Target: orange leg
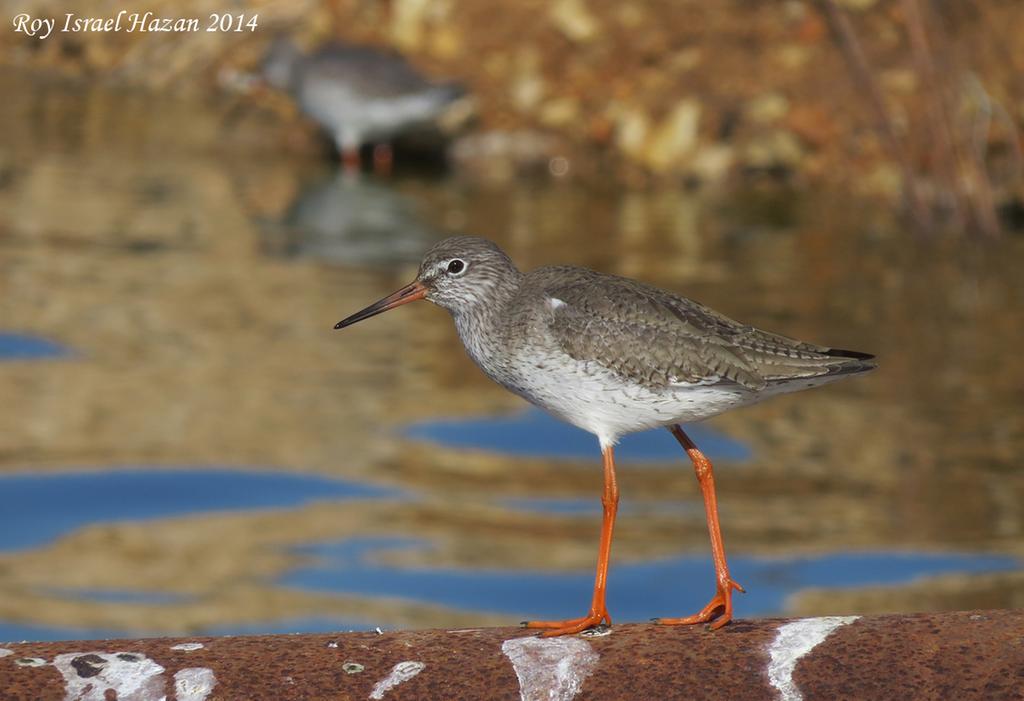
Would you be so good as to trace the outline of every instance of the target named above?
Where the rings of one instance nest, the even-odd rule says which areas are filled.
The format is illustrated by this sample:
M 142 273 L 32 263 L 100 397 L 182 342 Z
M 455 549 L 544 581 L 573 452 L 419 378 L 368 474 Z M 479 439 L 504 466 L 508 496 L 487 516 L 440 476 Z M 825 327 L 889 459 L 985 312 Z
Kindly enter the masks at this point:
M 374 145 L 373 154 L 373 158 L 374 170 L 376 174 L 385 176 L 390 175 L 392 170 L 394 161 L 393 150 L 390 144 L 384 143 Z
M 524 627 L 546 629 L 541 635 L 547 637 L 578 633 L 605 622 L 610 626 L 612 621 L 607 611 L 605 597 L 611 544 L 619 497 L 614 467 L 613 446 L 602 448 L 604 472 L 604 488 L 602 496 L 603 517 L 596 574 L 591 607 L 587 615 L 579 618 L 556 621 L 538 621 L 524 622 Z
M 701 488 L 709 531 L 717 585 L 716 593 L 707 605 L 698 613 L 688 617 L 654 619 L 659 623 L 667 625 L 685 625 L 703 623 L 714 620 L 710 629 L 719 629 L 732 619 L 732 593 L 734 589 L 744 593 L 744 588 L 730 577 L 719 523 L 712 465 L 708 459 L 684 432 L 677 423 L 669 428 L 691 459 Z
M 345 173 L 358 173 L 361 169 L 361 159 L 358 145 L 355 147 L 347 147 L 340 149 L 340 153 L 343 167 Z

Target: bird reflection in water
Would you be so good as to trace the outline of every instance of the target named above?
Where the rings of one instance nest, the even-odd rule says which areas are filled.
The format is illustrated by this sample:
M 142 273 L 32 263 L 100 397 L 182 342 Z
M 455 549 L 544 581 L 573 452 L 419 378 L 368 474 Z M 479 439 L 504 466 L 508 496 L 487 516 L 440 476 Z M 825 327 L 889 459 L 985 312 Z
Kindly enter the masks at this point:
M 288 209 L 279 223 L 265 227 L 264 250 L 273 255 L 310 258 L 332 263 L 375 266 L 417 261 L 432 242 L 440 238 L 443 234 L 422 219 L 416 202 L 385 184 L 349 173 L 339 172 L 313 184 L 301 192 Z

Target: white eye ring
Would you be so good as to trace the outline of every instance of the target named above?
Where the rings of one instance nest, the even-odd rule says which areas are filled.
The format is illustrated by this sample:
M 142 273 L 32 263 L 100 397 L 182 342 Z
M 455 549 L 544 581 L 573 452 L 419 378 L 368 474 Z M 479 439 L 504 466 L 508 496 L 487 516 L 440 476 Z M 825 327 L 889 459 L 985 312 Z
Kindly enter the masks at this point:
M 452 276 L 458 276 L 463 274 L 468 267 L 464 260 L 455 258 L 448 262 L 445 269 L 448 274 Z

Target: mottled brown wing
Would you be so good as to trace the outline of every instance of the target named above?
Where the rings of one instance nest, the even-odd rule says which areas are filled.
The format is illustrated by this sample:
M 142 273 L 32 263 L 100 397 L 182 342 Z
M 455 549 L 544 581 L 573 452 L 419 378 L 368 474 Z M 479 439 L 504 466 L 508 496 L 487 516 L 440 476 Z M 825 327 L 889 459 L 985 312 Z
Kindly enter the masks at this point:
M 417 93 L 430 89 L 433 85 L 399 55 L 379 49 L 341 44 L 333 44 L 322 48 L 304 60 L 306 72 L 322 81 L 335 82 L 345 85 L 364 98 L 388 98 Z
M 743 325 L 691 300 L 627 279 L 575 269 L 568 276 L 563 268 L 562 281 L 543 286 L 548 296 L 563 303 L 551 303 L 549 330 L 562 349 L 574 359 L 595 362 L 624 378 L 653 388 L 680 383 L 734 382 L 753 390 L 763 389 L 770 381 L 822 376 L 839 370 L 863 354 L 839 355 L 846 353 L 798 341 Z

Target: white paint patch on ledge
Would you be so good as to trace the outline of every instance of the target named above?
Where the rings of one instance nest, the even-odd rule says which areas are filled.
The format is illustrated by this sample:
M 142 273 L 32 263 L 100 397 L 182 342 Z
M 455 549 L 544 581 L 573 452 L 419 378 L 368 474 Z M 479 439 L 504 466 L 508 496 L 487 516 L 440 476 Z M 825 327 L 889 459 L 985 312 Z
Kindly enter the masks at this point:
M 574 637 L 540 638 L 531 636 L 506 640 L 502 645 L 502 651 L 511 661 L 519 681 L 521 701 L 570 701 L 581 691 L 584 681 L 594 672 L 600 657 L 587 641 Z
M 126 651 L 120 652 L 93 651 L 89 652 L 74 652 L 56 655 L 53 664 L 61 674 L 65 683 L 65 701 L 106 701 L 109 697 L 106 692 L 110 690 L 115 691 L 118 701 L 161 701 L 166 698 L 165 693 L 164 667 L 140 653 Z
M 216 684 L 216 679 L 212 670 L 208 668 L 194 667 L 180 670 L 174 674 L 175 692 L 177 701 L 205 701 Z
M 776 637 L 768 648 L 769 658 L 768 672 L 769 682 L 779 693 L 780 701 L 803 701 L 803 696 L 793 679 L 793 674 L 798 662 L 820 644 L 838 628 L 857 620 L 860 616 L 826 617 L 801 619 L 783 625 L 778 628 Z
M 64 701 L 108 701 L 111 691 L 118 701 L 167 701 L 167 681 L 164 667 L 140 652 L 122 651 L 112 652 L 92 651 L 60 654 L 54 658 L 53 664 L 63 677 L 65 688 Z M 174 676 L 174 685 L 177 701 L 205 701 L 216 684 L 214 673 L 210 669 L 196 667 L 179 670 Z
M 202 643 L 195 642 L 191 643 L 183 643 L 174 645 L 169 649 L 174 650 L 189 651 L 193 651 L 204 648 L 204 645 Z
M 398 663 L 393 667 L 388 676 L 383 679 L 376 684 L 369 698 L 373 700 L 378 700 L 383 699 L 384 694 L 391 689 L 416 676 L 426 667 L 425 663 L 417 661 L 404 661 Z

